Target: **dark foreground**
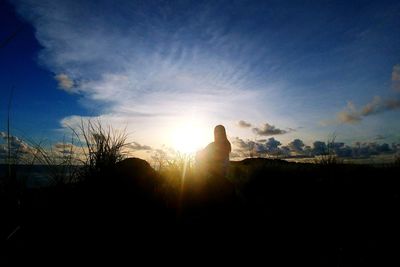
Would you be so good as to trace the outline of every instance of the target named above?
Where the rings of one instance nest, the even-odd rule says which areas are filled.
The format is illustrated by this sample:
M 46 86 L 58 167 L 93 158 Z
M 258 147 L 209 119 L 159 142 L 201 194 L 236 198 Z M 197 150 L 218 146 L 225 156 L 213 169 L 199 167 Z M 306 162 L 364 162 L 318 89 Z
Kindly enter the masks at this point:
M 58 265 L 65 262 L 80 264 L 85 260 L 91 263 L 115 262 L 127 260 L 139 264 L 144 260 L 146 265 L 160 261 L 164 264 L 229 263 L 284 265 L 357 266 L 399 266 L 400 191 L 399 168 L 395 166 L 382 167 L 343 165 L 322 166 L 261 159 L 250 159 L 232 164 L 228 179 L 217 177 L 187 177 L 182 187 L 170 185 L 145 162 L 137 159 L 127 159 L 109 173 L 79 184 L 28 190 L 21 193 L 19 206 L 8 194 L 1 197 L 1 263 L 6 262 L 49 262 Z

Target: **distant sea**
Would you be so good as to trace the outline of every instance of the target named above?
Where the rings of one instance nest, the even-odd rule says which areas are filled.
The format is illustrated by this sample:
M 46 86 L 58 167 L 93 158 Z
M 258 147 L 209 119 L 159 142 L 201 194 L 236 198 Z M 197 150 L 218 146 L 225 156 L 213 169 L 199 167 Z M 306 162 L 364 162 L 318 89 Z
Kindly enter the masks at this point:
M 14 167 L 17 180 L 23 183 L 29 188 L 41 187 L 50 185 L 53 181 L 51 177 L 50 173 L 60 173 L 60 174 L 64 172 L 64 170 L 60 168 L 52 167 L 51 169 L 46 165 L 15 165 Z M 7 176 L 8 170 L 8 165 L 4 164 L 0 164 L 0 178 Z

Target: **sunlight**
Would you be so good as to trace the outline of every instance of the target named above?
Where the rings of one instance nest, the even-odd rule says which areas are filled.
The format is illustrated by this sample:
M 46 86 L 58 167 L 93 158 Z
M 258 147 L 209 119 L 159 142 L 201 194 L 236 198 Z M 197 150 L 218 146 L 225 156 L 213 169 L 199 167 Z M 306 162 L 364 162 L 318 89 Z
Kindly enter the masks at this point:
M 188 123 L 183 123 L 174 128 L 171 133 L 171 139 L 173 148 L 181 153 L 190 154 L 194 153 L 199 150 L 206 146 L 213 139 L 210 139 L 210 130 L 207 131 L 206 127 L 202 126 L 198 123 L 190 122 L 186 122 Z

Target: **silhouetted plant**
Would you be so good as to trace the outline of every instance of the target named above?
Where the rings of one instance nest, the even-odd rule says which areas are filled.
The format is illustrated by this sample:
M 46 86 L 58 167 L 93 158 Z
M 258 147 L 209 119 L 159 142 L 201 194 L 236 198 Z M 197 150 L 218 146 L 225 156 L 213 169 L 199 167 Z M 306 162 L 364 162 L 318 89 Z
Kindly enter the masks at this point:
M 160 149 L 157 149 L 153 154 L 151 157 L 152 165 L 153 168 L 158 171 L 163 170 L 168 160 L 167 159 L 167 154 L 164 150 Z
M 71 143 L 67 143 L 64 139 L 62 144 L 61 142 L 61 151 L 56 151 L 53 147 L 47 148 L 41 143 L 36 143 L 31 140 L 31 152 L 30 159 L 27 159 L 29 165 L 39 164 L 45 167 L 47 176 L 52 184 L 57 185 L 74 182 L 78 181 L 78 176 L 79 170 L 81 163 L 81 159 L 77 155 L 74 144 L 74 140 L 75 139 L 71 138 Z
M 343 164 L 343 160 L 338 157 L 334 149 L 335 145 L 336 136 L 334 133 L 331 138 L 328 139 L 326 148 L 324 152 L 315 159 L 315 163 L 317 164 L 324 165 L 332 165 Z
M 81 177 L 83 178 L 96 177 L 94 176 L 109 174 L 115 167 L 116 163 L 124 159 L 125 157 L 124 148 L 128 145 L 127 140 L 127 135 L 125 130 L 121 131 L 116 130 L 110 126 L 104 126 L 99 120 L 95 122 L 89 120 L 85 123 L 82 119 L 81 122 L 77 129 L 70 127 L 76 137 L 80 140 L 83 154 L 83 158 L 81 161 L 83 165 Z
M 158 169 L 159 173 L 168 180 L 168 182 L 176 185 L 180 183 L 182 179 L 185 179 L 186 177 L 193 176 L 194 156 L 189 154 L 183 154 L 178 152 L 168 158 L 166 155 L 163 158 L 165 162 L 159 163 L 162 167 Z
M 395 166 L 400 167 L 400 154 L 396 154 L 394 160 L 394 164 Z

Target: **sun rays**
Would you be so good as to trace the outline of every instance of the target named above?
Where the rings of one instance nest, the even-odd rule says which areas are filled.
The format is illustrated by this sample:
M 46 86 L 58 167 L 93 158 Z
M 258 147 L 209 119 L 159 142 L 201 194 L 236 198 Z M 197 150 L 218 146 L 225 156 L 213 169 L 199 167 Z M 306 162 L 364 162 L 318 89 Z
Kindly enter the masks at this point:
M 200 149 L 205 146 L 212 141 L 211 130 L 206 127 L 199 122 L 193 119 L 188 119 L 179 123 L 171 129 L 170 137 L 171 143 L 174 149 L 181 153 L 188 154 L 193 154 Z

